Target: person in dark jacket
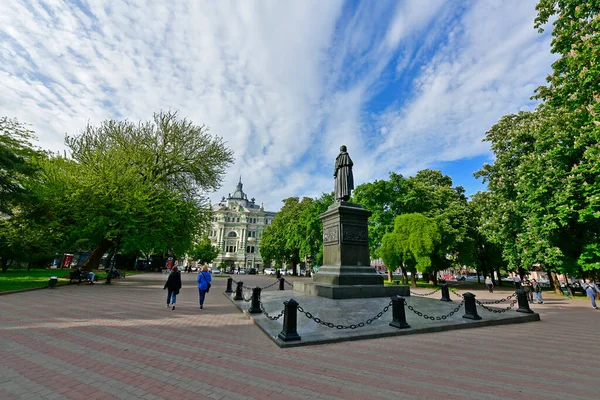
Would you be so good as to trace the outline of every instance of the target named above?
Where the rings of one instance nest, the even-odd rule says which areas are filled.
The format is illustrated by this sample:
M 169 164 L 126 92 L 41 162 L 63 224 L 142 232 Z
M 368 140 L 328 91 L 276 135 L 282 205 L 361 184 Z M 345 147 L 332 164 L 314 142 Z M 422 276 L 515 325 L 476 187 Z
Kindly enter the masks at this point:
M 163 288 L 168 290 L 167 299 L 167 303 L 166 307 L 169 308 L 171 305 L 173 311 L 175 309 L 176 299 L 176 295 L 179 294 L 179 291 L 182 286 L 181 281 L 181 276 L 178 269 L 176 265 L 172 270 Z

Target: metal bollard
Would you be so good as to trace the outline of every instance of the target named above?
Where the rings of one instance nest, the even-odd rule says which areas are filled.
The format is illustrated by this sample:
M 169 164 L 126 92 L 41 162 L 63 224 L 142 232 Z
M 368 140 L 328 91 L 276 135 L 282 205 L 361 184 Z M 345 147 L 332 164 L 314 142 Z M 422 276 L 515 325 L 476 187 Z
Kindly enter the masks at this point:
M 243 282 L 239 281 L 241 282 L 237 282 L 237 286 L 236 288 L 234 300 L 238 301 L 239 300 L 243 300 Z
M 226 293 L 231 293 L 233 292 L 232 288 L 233 278 L 229 277 L 227 280 L 227 284 Z
M 284 290 L 285 280 L 284 278 L 279 278 L 279 289 L 280 291 Z
M 395 327 L 399 329 L 410 328 L 410 325 L 406 321 L 406 317 L 404 305 L 405 303 L 405 299 L 398 295 L 392 297 L 392 311 L 393 321 L 388 325 Z
M 442 296 L 440 300 L 440 301 L 444 301 L 451 302 L 452 300 L 450 299 L 448 285 L 444 283 L 445 284 L 441 284 L 441 290 Z
M 293 298 L 288 301 L 284 301 L 284 311 L 285 309 L 283 327 L 282 331 L 278 334 L 278 338 L 284 341 L 301 340 L 301 338 L 297 332 L 297 312 L 298 304 Z
M 519 308 L 515 311 L 525 313 L 535 313 L 530 309 L 529 304 L 527 297 L 527 293 L 520 289 L 517 289 L 516 291 L 518 303 Z
M 262 290 L 260 287 L 254 287 L 252 295 L 251 306 L 248 310 L 248 312 L 252 314 L 261 313 L 262 311 L 260 307 L 260 294 Z
M 469 292 L 463 294 L 465 305 L 464 304 L 465 309 L 465 313 L 462 318 L 465 318 L 475 320 L 479 320 L 483 318 L 478 315 L 475 299 L 475 295 Z

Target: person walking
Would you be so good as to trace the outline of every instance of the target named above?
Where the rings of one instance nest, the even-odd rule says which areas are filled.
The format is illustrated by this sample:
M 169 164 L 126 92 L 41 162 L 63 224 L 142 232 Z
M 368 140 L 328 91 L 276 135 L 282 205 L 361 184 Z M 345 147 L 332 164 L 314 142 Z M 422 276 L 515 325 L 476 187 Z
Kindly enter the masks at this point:
M 596 284 L 591 282 L 590 279 L 585 279 L 585 283 L 582 286 L 586 293 L 589 298 L 590 298 L 592 306 L 594 309 L 598 309 L 597 305 L 596 304 L 596 298 L 600 290 Z
M 203 309 L 203 305 L 205 300 L 206 293 L 208 293 L 211 286 L 211 282 L 212 278 L 210 272 L 209 274 L 207 265 L 203 265 L 201 272 L 198 275 L 197 279 L 199 294 L 199 299 L 200 309 Z
M 181 281 L 181 276 L 178 270 L 178 266 L 174 266 L 163 288 L 168 290 L 167 297 L 167 302 L 166 307 L 168 308 L 172 306 L 172 310 L 176 309 L 175 308 L 176 302 L 176 297 L 179 293 L 182 286 Z
M 535 293 L 536 299 L 536 303 L 541 304 L 543 304 L 542 292 L 542 288 L 540 284 L 538 283 L 536 279 L 532 279 L 531 284 L 531 290 Z
M 519 275 L 517 274 L 515 274 L 514 278 L 513 278 L 515 287 L 515 291 L 516 290 L 521 288 L 521 280 Z
M 521 288 L 525 293 L 527 298 L 530 303 L 533 303 L 534 292 L 532 288 L 532 283 L 529 279 L 525 278 L 521 283 Z
M 487 276 L 485 280 L 485 283 L 488 288 L 489 292 L 492 293 L 493 293 L 493 287 L 494 287 L 492 279 L 489 277 L 491 276 Z

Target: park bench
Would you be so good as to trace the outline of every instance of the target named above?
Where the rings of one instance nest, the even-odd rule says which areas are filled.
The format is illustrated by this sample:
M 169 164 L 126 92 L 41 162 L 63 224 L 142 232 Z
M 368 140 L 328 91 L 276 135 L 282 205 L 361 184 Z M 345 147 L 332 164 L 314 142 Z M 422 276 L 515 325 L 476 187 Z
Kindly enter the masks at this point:
M 89 271 L 81 271 L 76 270 L 69 273 L 69 279 L 70 283 L 72 283 L 77 282 L 78 284 L 82 282 L 91 283 L 90 276 L 88 272 Z M 94 282 L 97 282 L 98 278 L 95 274 L 94 277 Z

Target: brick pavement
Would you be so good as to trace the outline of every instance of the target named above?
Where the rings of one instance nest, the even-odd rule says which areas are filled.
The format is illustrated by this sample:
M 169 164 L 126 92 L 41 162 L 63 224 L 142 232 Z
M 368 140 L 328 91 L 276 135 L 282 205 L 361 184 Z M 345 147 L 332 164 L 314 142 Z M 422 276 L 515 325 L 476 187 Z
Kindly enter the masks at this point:
M 546 294 L 546 304 L 531 306 L 541 314 L 542 322 L 294 348 L 281 350 L 273 343 L 223 295 L 226 279 L 215 279 L 204 310 L 199 310 L 193 274 L 183 274 L 184 285 L 175 310 L 164 308 L 166 293 L 162 288 L 166 275 L 147 274 L 140 276 L 131 276 L 112 285 L 72 286 L 2 296 L 0 312 L 0 399 L 110 399 L 117 398 L 168 399 L 195 398 L 232 399 L 254 398 L 297 399 L 379 399 L 391 398 L 500 399 L 587 399 L 600 397 L 598 337 L 600 330 L 600 311 L 593 310 L 583 298 L 568 299 Z M 490 295 L 485 291 L 474 291 L 481 301 L 501 298 L 510 292 L 508 288 Z M 271 277 L 245 276 L 246 285 L 263 285 L 273 281 Z

